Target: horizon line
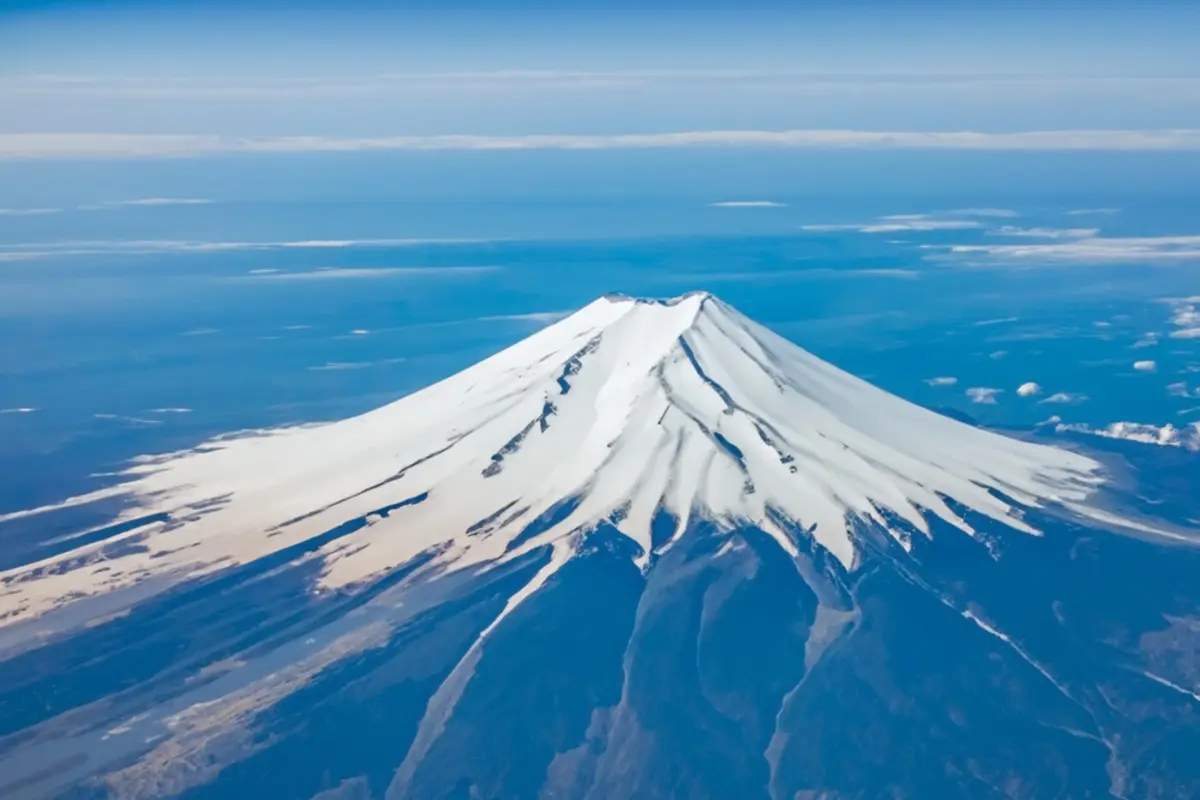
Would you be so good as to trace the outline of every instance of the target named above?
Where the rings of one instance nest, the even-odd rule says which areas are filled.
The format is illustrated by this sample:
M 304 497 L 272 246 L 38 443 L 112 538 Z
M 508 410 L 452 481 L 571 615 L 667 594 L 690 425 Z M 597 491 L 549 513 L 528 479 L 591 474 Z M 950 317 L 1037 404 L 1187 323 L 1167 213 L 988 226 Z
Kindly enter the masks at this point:
M 529 134 L 507 135 L 451 134 L 376 136 L 234 136 L 207 134 L 67 133 L 0 133 L 0 160 L 48 160 L 212 157 L 222 155 L 410 151 L 615 150 L 699 148 L 919 150 L 1034 151 L 1200 151 L 1200 128 L 1141 130 L 1084 129 L 1001 132 L 963 131 L 873 131 L 846 129 L 720 130 L 608 134 Z

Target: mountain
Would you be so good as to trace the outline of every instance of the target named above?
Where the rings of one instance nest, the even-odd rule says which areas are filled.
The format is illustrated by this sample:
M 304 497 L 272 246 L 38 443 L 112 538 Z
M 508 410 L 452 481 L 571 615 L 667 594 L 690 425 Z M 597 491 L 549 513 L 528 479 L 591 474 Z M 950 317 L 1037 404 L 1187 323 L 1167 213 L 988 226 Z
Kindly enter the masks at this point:
M 86 509 L 107 509 L 105 522 L 45 540 L 37 557 L 0 573 L 0 787 L 2 796 L 444 798 L 1186 797 L 1200 793 L 1200 613 L 1194 532 L 1121 510 L 1117 468 L 1085 454 L 999 435 L 909 403 L 827 364 L 703 292 L 659 302 L 609 295 L 493 357 L 404 399 L 350 420 L 220 438 L 194 450 L 138 460 L 112 488 L 0 518 L 19 533 Z

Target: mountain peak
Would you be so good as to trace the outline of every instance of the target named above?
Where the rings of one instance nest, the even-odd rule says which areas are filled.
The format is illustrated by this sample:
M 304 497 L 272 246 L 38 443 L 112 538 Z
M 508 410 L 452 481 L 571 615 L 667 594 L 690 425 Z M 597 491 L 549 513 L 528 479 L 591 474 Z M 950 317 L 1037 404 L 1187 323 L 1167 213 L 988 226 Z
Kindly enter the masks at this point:
M 710 292 L 703 290 L 693 290 L 671 298 L 651 298 L 637 297 L 617 292 L 606 293 L 600 300 L 619 303 L 629 303 L 671 307 L 695 298 L 701 304 L 708 300 L 716 300 L 715 296 Z
M 149 547 L 104 560 L 86 547 L 62 555 L 87 565 L 59 573 L 47 568 L 17 586 L 19 616 L 35 616 L 78 595 L 113 591 L 152 576 L 193 575 L 248 560 L 324 535 L 322 585 L 335 587 L 367 579 L 428 552 L 444 570 L 489 565 L 549 544 L 555 554 L 549 574 L 586 543 L 590 531 L 609 525 L 631 540 L 643 568 L 700 520 L 719 528 L 758 527 L 794 556 L 800 547 L 824 550 L 848 570 L 857 565 L 859 524 L 875 525 L 908 549 L 936 517 L 974 537 L 963 507 L 1029 533 L 1018 507 L 1056 504 L 1079 510 L 1101 480 L 1099 465 L 1084 456 L 987 432 L 916 406 L 834 367 L 740 314 L 705 291 L 662 301 L 610 295 L 454 376 L 375 411 L 347 420 L 212 442 L 194 451 L 136 463 L 120 486 L 68 502 L 122 496 L 131 502 L 123 521 L 165 515 L 148 533 Z

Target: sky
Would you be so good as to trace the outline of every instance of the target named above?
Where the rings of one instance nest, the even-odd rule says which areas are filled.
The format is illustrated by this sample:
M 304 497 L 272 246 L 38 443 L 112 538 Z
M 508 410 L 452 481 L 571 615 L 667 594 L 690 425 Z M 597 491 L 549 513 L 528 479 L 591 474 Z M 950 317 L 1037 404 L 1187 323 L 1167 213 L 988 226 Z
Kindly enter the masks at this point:
M 0 2 L 0 159 L 139 158 L 224 153 L 420 149 L 572 149 L 720 147 L 1003 149 L 1196 149 L 1200 142 L 1200 48 L 1194 47 L 1194 31 L 1200 30 L 1200 4 L 1179 2 L 952 3 L 834 2 L 505 3 L 219 2 Z

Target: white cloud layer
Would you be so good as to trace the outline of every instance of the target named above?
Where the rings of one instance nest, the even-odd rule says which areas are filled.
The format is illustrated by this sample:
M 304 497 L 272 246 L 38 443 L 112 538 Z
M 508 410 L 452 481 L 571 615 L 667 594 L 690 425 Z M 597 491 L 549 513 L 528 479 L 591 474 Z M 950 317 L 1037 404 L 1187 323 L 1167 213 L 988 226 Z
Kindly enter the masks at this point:
M 970 131 L 921 132 L 920 131 L 800 130 L 707 130 L 637 134 L 536 134 L 503 136 L 450 134 L 440 135 L 363 137 L 301 136 L 245 137 L 198 134 L 78 133 L 0 133 L 0 159 L 137 158 L 189 157 L 237 153 L 282 153 L 411 150 L 571 150 L 729 147 L 1014 150 L 1200 150 L 1200 130 L 1059 130 L 994 133 Z
M 1155 372 L 1157 369 L 1157 363 L 1153 360 L 1142 360 L 1133 362 L 1133 369 L 1137 371 L 1146 372 Z

